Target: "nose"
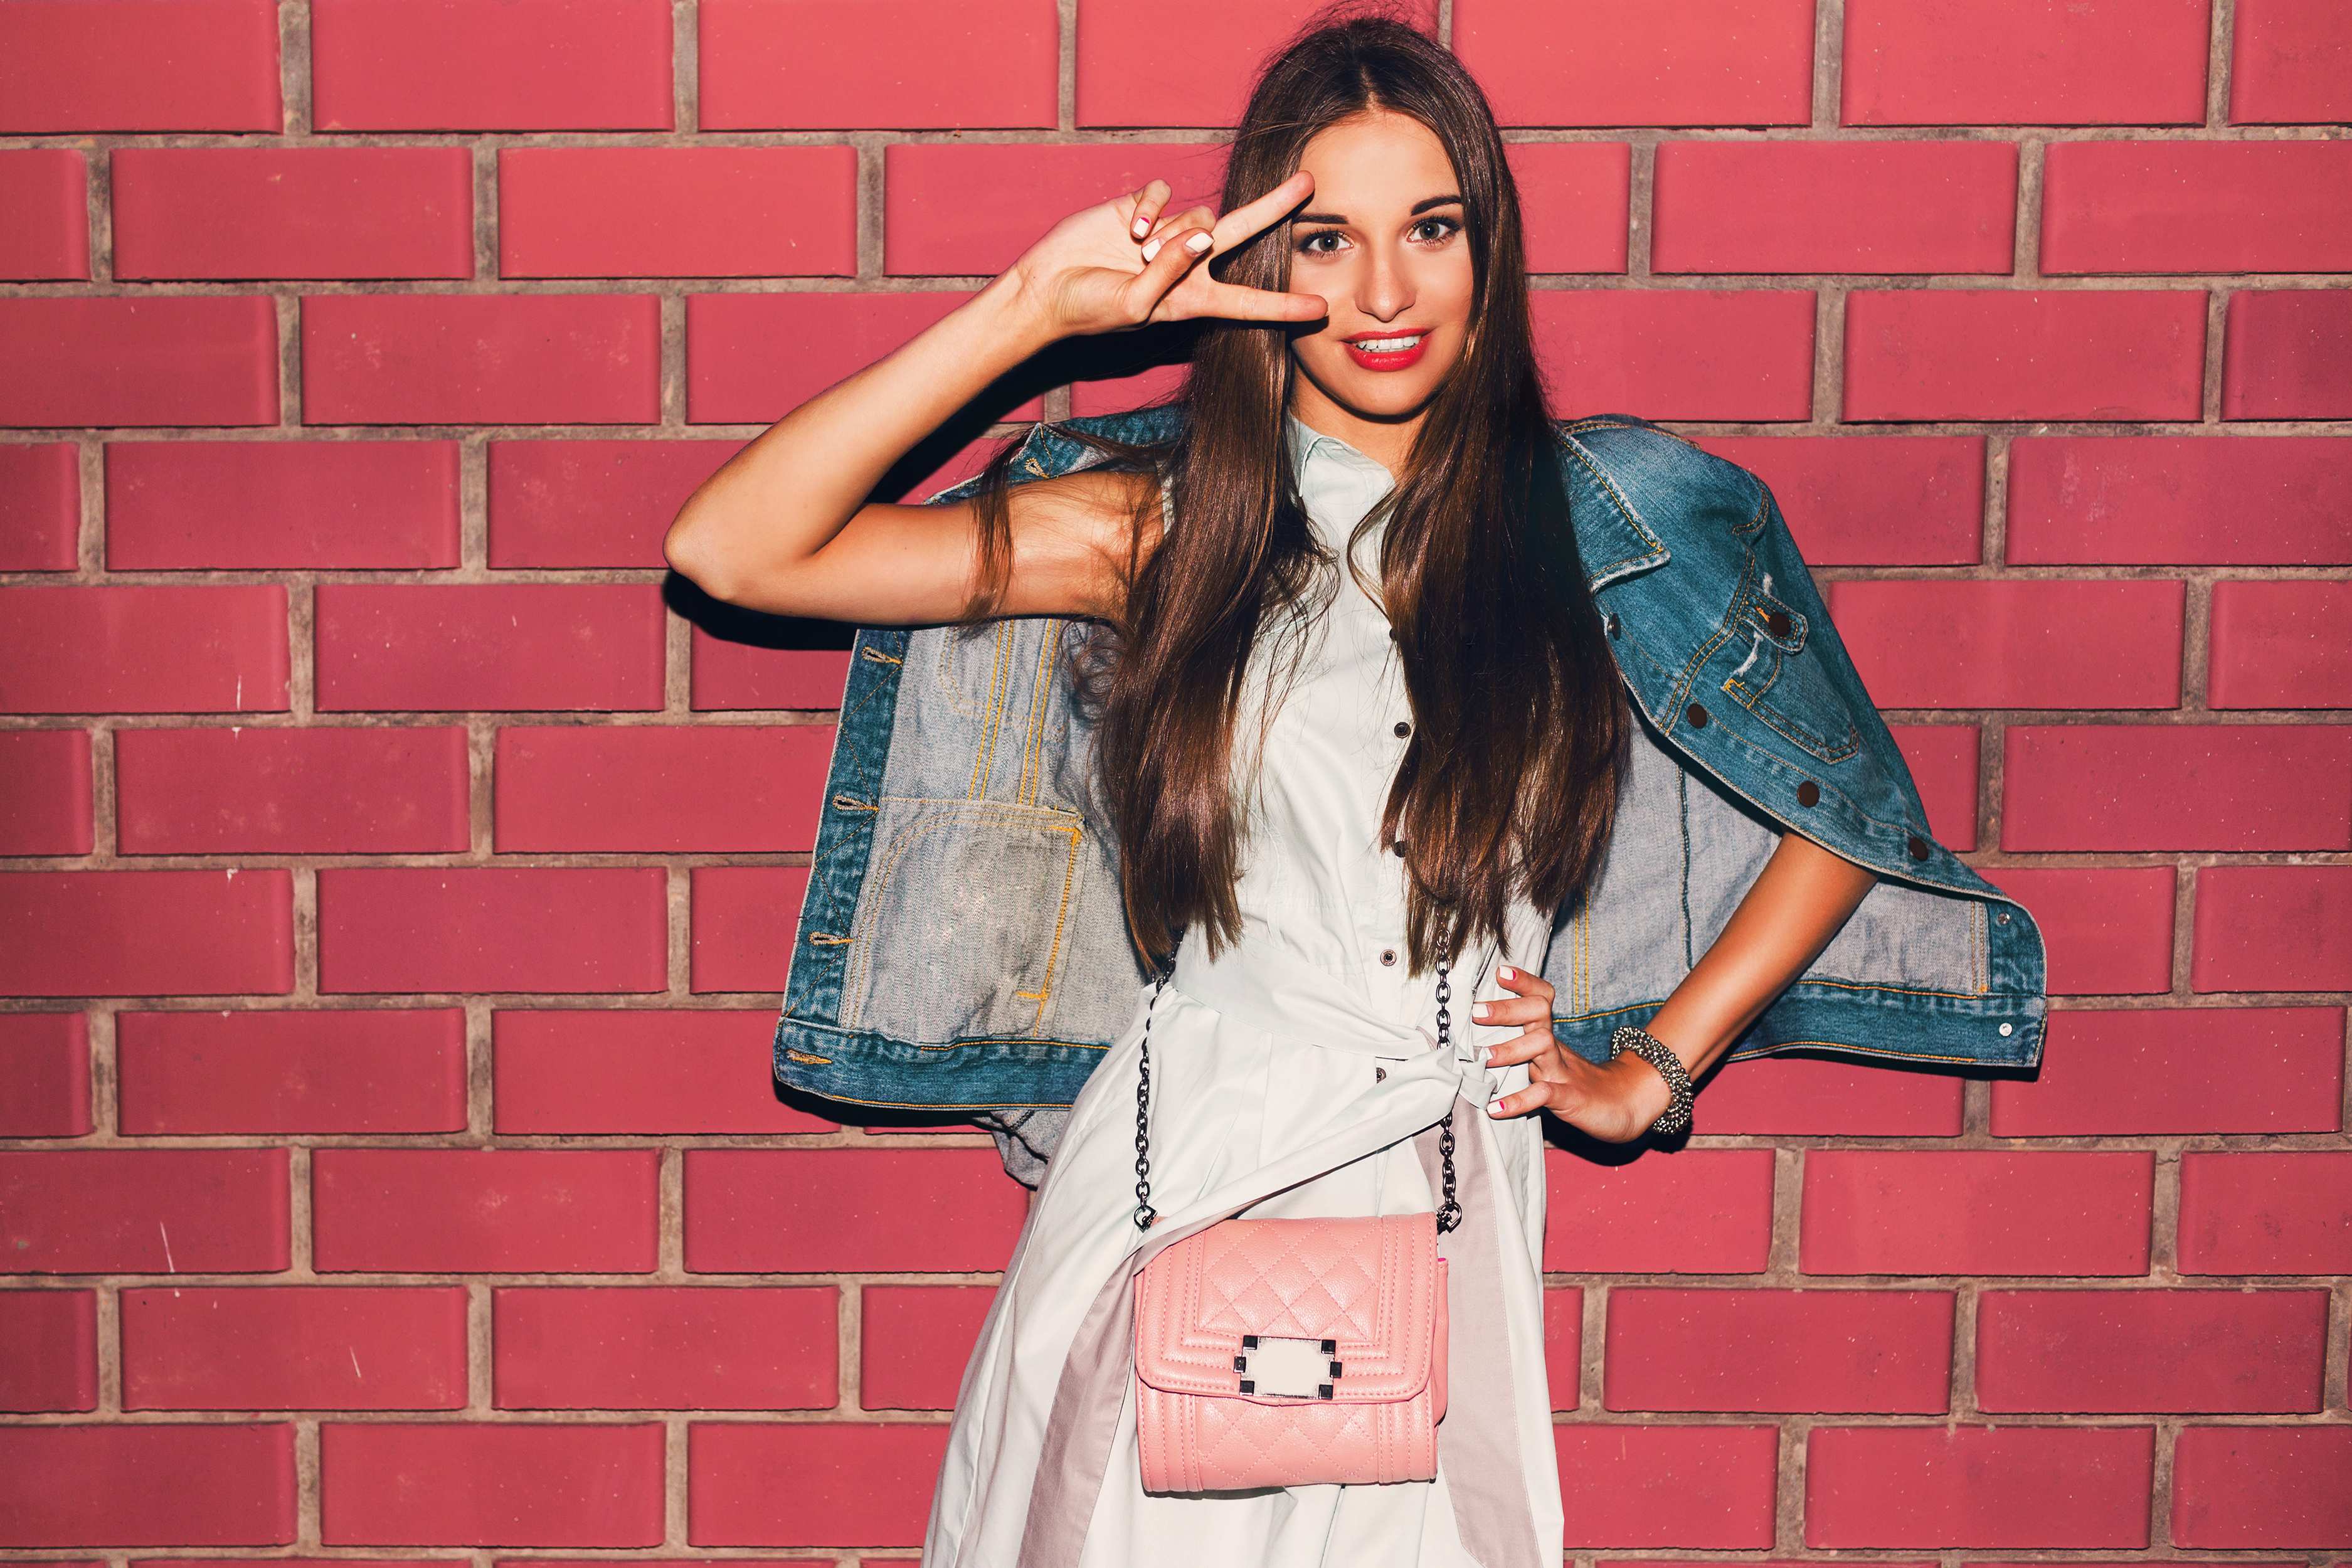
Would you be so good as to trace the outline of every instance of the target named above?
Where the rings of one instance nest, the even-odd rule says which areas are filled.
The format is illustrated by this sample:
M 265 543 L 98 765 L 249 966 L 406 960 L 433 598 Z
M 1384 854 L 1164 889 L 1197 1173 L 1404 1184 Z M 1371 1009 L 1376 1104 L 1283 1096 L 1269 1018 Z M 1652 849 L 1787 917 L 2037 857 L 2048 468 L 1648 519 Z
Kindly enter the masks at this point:
M 1389 245 L 1370 247 L 1369 265 L 1361 279 L 1356 302 L 1361 311 L 1384 324 L 1395 321 L 1412 307 L 1417 298 L 1400 247 L 1394 242 Z

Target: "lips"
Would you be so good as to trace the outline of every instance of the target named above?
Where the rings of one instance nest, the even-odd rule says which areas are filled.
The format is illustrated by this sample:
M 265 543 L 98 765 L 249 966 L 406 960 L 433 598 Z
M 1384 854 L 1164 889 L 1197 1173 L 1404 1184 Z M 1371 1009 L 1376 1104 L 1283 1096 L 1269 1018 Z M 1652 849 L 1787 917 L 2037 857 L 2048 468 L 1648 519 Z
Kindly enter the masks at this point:
M 1360 333 L 1342 341 L 1354 362 L 1362 368 L 1378 372 L 1401 371 L 1417 363 L 1425 352 L 1429 333 L 1424 330 L 1412 332 Z

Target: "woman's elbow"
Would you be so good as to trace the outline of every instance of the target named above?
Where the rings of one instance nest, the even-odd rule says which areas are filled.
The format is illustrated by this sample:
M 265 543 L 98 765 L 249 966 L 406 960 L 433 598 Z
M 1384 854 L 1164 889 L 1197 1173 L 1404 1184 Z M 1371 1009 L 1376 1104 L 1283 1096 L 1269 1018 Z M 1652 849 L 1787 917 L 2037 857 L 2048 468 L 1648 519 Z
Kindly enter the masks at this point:
M 730 555 L 718 537 L 718 530 L 689 503 L 672 522 L 664 538 L 664 554 L 668 566 L 713 599 L 732 604 L 742 590 L 740 574 L 731 569 Z

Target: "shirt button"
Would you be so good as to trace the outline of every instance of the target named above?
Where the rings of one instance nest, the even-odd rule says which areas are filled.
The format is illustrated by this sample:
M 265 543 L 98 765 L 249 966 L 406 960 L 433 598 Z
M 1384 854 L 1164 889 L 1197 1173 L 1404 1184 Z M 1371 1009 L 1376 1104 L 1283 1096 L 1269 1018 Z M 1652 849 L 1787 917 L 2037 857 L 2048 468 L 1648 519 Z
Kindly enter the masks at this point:
M 1395 951 L 1391 950 L 1383 950 L 1380 955 L 1380 961 L 1383 966 L 1393 966 L 1397 962 L 1398 955 Z
M 1402 840 L 1392 841 L 1391 847 L 1392 852 L 1400 858 L 1406 858 L 1408 851 L 1408 844 Z
M 1392 728 L 1392 733 L 1398 738 L 1406 738 L 1411 734 L 1412 727 L 1408 721 L 1396 721 Z

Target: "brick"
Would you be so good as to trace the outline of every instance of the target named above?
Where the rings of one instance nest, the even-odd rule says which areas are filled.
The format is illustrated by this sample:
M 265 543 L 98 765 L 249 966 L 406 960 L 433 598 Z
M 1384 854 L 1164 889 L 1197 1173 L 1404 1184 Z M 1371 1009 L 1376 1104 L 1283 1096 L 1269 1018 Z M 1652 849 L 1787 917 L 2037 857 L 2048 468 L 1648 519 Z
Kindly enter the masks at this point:
M 1810 119 L 1814 9 L 1809 0 L 1700 0 L 1668 11 L 1631 0 L 1461 0 L 1453 20 L 1453 47 L 1486 90 L 1500 121 L 1512 125 L 1752 126 L 1806 123 Z
M 6 214 L 7 226 L 0 232 L 0 279 L 87 280 L 90 275 L 86 162 L 81 153 L 62 149 L 36 149 L 0 153 L 0 214 Z
M 693 1289 L 651 1288 L 505 1289 L 493 1291 L 496 1404 L 500 1409 L 735 1410 L 831 1408 L 837 1400 L 836 1289 Z
M 274 584 L 240 586 L 26 586 L 9 589 L 0 624 L 0 707 L 15 713 L 283 711 L 287 705 L 289 665 L 286 589 Z
M 289 1267 L 289 1152 L 283 1149 L 112 1149 L 0 1153 L 0 1234 L 5 1234 L 5 1273 L 136 1274 L 273 1272 Z
M 2033 868 L 2002 867 L 1989 870 L 1988 877 L 2031 911 L 2048 943 L 2048 991 L 2057 995 L 2159 994 L 2169 990 L 2176 874 L 2171 867 Z
M 82 856 L 91 852 L 94 828 L 90 740 L 86 731 L 73 730 L 21 730 L 0 732 L 0 856 Z
M 450 1132 L 465 1131 L 467 1068 L 464 1015 L 457 1008 L 434 1009 L 122 1012 L 117 1015 L 118 1114 L 121 1131 L 130 1135 L 382 1134 Z
M 320 1539 L 325 1545 L 468 1545 L 617 1548 L 656 1546 L 663 1541 L 663 1429 L 660 1425 L 430 1424 L 328 1424 L 320 1428 Z
M 2352 582 L 2219 582 L 2213 588 L 2207 701 L 2212 708 L 2352 709 L 2352 645 L 2342 637 L 2342 626 L 2352 618 Z
M 1701 1124 L 1709 1134 L 1956 1137 L 1961 1131 L 1961 1082 L 1937 1073 L 1895 1071 L 1846 1060 L 1790 1056 L 1755 1058 L 1727 1065 L 1706 1083 L 1698 1102 Z
M 664 614 L 658 584 L 327 584 L 317 589 L 317 704 L 321 710 L 650 710 L 661 706 Z
M 1769 485 L 1806 561 L 1813 565 L 1975 565 L 1981 557 L 1985 456 L 1983 437 L 1762 437 L 1704 436 L 1694 443 L 1753 471 Z
M 2153 1426 L 1970 1426 L 1946 1425 L 1903 1427 L 1814 1427 L 1809 1435 L 1805 1478 L 1806 1543 L 1813 1548 L 1953 1546 L 2077 1549 L 2146 1548 L 2153 1466 Z
M 675 515 L 699 485 L 744 444 L 727 440 L 658 439 L 653 440 L 500 441 L 488 444 L 488 564 L 493 568 L 664 567 L 663 536 Z
M 1551 1405 L 1555 1411 L 1575 1411 L 1580 1404 L 1582 1289 L 1577 1287 L 1548 1288 L 1543 1292 L 1547 1379 Z
M 157 1288 L 124 1290 L 120 1300 L 124 1409 L 355 1410 L 454 1409 L 467 1403 L 467 1292 L 460 1287 L 411 1289 L 297 1287 L 275 1288 Z
M 0 1410 L 11 1413 L 70 1412 L 94 1410 L 99 1396 L 94 1292 L 87 1290 L 16 1290 L 0 1291 Z
M 1076 124 L 1082 127 L 1230 127 L 1240 121 L 1251 84 L 1253 62 L 1270 58 L 1310 22 L 1318 8 L 1310 0 L 1205 0 L 1187 13 L 1185 26 L 1173 29 L 1148 0 L 1087 0 L 1076 35 Z M 1393 10 L 1425 33 L 1436 34 L 1435 0 L 1412 0 Z M 1033 24 L 1033 30 L 1051 38 L 1051 22 Z M 1043 126 L 1053 122 L 1047 118 L 1004 123 Z M 929 124 L 927 121 L 899 121 L 890 124 Z
M 659 301 L 651 295 L 373 295 L 308 296 L 302 304 L 303 418 L 311 424 L 649 424 L 659 417 Z
M 290 874 L 283 869 L 16 872 L 0 874 L 0 995 L 220 995 L 286 993 L 294 984 Z
M 80 510 L 78 450 L 71 443 L 0 443 L 0 572 L 66 572 L 75 569 Z
M 859 1342 L 861 1346 L 860 1405 L 868 1410 L 950 1410 L 955 1405 L 959 1385 L 996 1292 L 989 1287 L 909 1287 L 872 1285 L 861 1290 Z
M 655 0 L 314 0 L 310 23 L 315 123 L 320 131 L 510 131 L 670 130 L 673 124 L 672 24 L 669 5 Z
M 115 739 L 120 850 L 124 854 L 463 852 L 469 845 L 467 741 L 461 728 L 121 729 Z
M 108 565 L 115 570 L 320 569 L 446 569 L 459 564 L 459 452 L 456 441 L 113 441 L 105 447 Z
M 254 426 L 275 424 L 278 419 L 278 360 L 274 301 L 262 296 L 69 297 L 13 298 L 0 302 L 0 425 L 20 426 Z
M 2009 850 L 2204 850 L 2237 852 L 2352 848 L 2352 727 L 2257 725 L 2099 725 L 2054 727 L 2013 726 L 2007 731 L 2002 847 Z
M 1807 1152 L 1801 1222 L 1801 1268 L 1807 1274 L 2137 1275 L 2147 1268 L 2154 1156 L 2142 1152 L 1814 1150 Z
M 1954 125 L 2200 124 L 2204 120 L 2210 0 L 2146 0 L 2135 5 L 2081 5 L 2063 0 L 1852 0 L 1843 20 L 1842 123 Z
M 2185 584 L 2179 581 L 2088 582 L 2045 580 L 1975 581 L 1879 579 L 1831 584 L 1827 603 L 1858 668 L 1880 706 L 1899 709 L 2170 709 L 2179 705 Z
M 1986 1291 L 1979 1299 L 1976 1364 L 1980 1410 L 2120 1414 L 2188 1412 L 2299 1413 L 2321 1408 L 2328 1299 L 2325 1291 L 2234 1291 L 2173 1289 Z
M 2352 268 L 2352 145 L 2324 142 L 2056 142 L 2045 153 L 2041 266 L 2045 273 L 2127 273 L 2340 272 Z
M 1750 1273 L 1764 1268 L 1769 1246 L 1772 1168 L 1770 1150 L 1685 1150 L 1669 1156 L 1652 1152 L 1620 1167 L 1599 1164 L 1556 1151 L 1546 1155 L 1549 1194 L 1542 1265 L 1547 1273 Z
M 1663 420 L 1789 421 L 1808 419 L 1811 412 L 1814 296 L 1802 291 L 1577 289 L 1538 291 L 1532 297 L 1534 332 L 1538 356 L 1560 403 L 1578 412 L 1622 412 Z
M 2192 1426 L 2182 1429 L 2176 1442 L 2170 1521 L 2172 1541 L 2182 1546 L 2271 1549 L 2306 1545 L 2325 1549 L 2352 1544 L 2352 1489 L 2343 1483 L 2352 1472 L 2352 1426 Z
M 121 279 L 463 279 L 474 276 L 472 165 L 467 148 L 450 146 L 321 148 L 125 148 L 110 160 L 115 277 Z
M 271 0 L 128 0 L 96 7 L 81 0 L 16 0 L 0 14 L 0 134 L 169 132 L 281 132 L 278 9 Z
M 2336 1131 L 2340 1128 L 2346 1014 L 2339 1008 L 2306 1008 L 2064 1011 L 2051 1016 L 2043 1062 L 2036 1080 L 1997 1080 L 1992 1087 L 1990 1131 L 1995 1137 Z
M 1771 1546 L 1778 1433 L 1771 1426 L 1675 1426 L 1650 1423 L 1568 1424 L 1553 1428 L 1569 1548 L 1667 1546 L 1685 1549 L 1755 1550 Z
M 915 1546 L 920 1543 L 949 1431 L 944 1425 L 826 1423 L 820 1425 L 698 1424 L 688 1427 L 688 1539 L 694 1546 Z
M 799 851 L 813 848 L 834 735 L 832 726 L 730 726 L 508 727 L 497 735 L 495 784 L 496 847 L 500 851 Z M 728 788 L 715 792 L 705 787 L 714 778 L 730 781 Z
M 1065 216 L 1163 179 L 1173 187 L 1177 212 L 1202 201 L 1213 205 L 1223 180 L 1219 149 L 1201 144 L 1132 142 L 1087 144 L 891 143 L 885 151 L 885 272 L 897 275 L 984 276 L 1001 272 Z
M 548 993 L 659 991 L 664 985 L 667 944 L 666 874 L 658 868 L 333 868 L 319 874 L 320 990 L 330 993 L 425 992 Z
M 2017 175 L 2017 148 L 2005 141 L 1879 142 L 1669 142 L 1657 149 L 1652 266 L 1659 273 L 2009 273 L 2012 266 Z
M 1628 266 L 1631 149 L 1627 142 L 1587 142 L 1512 143 L 1506 150 L 1519 191 L 1528 268 L 1534 273 L 1623 274 Z
M 836 1124 L 777 1102 L 770 1066 L 774 1009 L 755 1010 L 655 1011 L 630 1010 L 499 1011 L 493 1015 L 495 1127 L 503 1134 L 782 1134 L 831 1132 Z
M 1619 1287 L 1610 1294 L 1602 1402 L 1609 1410 L 1939 1414 L 1948 1409 L 1954 1298 L 1949 1292 L 1758 1289 L 1669 1289 Z
M 1050 128 L 1055 125 L 1059 33 L 1053 0 L 865 0 L 849 9 L 814 0 L 704 0 L 699 20 L 700 124 L 704 130 Z M 877 51 L 877 39 L 920 40 L 919 45 Z M 1097 10 L 1090 6 L 1086 29 L 1097 28 Z M 1080 125 L 1089 123 L 1085 115 L 1082 63 Z
M 1024 1217 L 1025 1194 L 1000 1176 L 992 1150 L 807 1150 L 696 1149 L 686 1153 L 686 1268 L 695 1273 L 977 1272 L 1002 1269 Z
M 2233 17 L 2230 119 L 2234 123 L 2327 123 L 2352 120 L 2352 18 L 2330 0 L 2238 0 Z
M 656 1150 L 320 1149 L 313 1154 L 314 1264 L 320 1272 L 643 1272 L 655 1267 Z
M 2231 295 L 2228 308 L 2222 376 L 2223 419 L 2339 419 L 2352 417 L 2352 289 L 2288 291 L 2247 290 Z
M 58 1425 L 0 1428 L 0 1543 L 11 1547 L 282 1545 L 295 1541 L 297 1490 L 293 1426 L 281 1424 Z
M 901 346 L 970 297 L 959 291 L 922 290 L 879 293 L 809 292 L 715 294 L 689 296 L 687 310 L 688 420 L 698 424 L 768 424 L 836 383 Z M 1034 398 L 1013 408 L 983 407 L 981 412 L 1002 418 L 1034 418 L 1042 405 Z
M 2336 1275 L 2352 1271 L 2352 1152 L 2325 1150 L 2290 1152 L 2192 1152 L 2182 1154 L 2179 1268 L 2183 1274 L 2273 1275 Z
M 2011 564 L 2343 564 L 2352 561 L 2352 441 L 2337 437 L 2021 437 L 2011 445 L 2006 559 Z
M 26 1012 L 0 1014 L 0 1138 L 80 1137 L 91 1131 L 90 1074 L 86 1016 L 80 1013 Z
M 850 657 L 845 628 L 832 624 L 740 612 L 717 617 L 722 636 L 698 623 L 692 633 L 689 701 L 695 710 L 808 710 L 837 708 L 846 683 Z
M 1938 843 L 1963 853 L 1975 849 L 1979 765 L 1979 731 L 1975 725 L 1937 724 L 1934 725 L 1895 725 L 1889 727 L 1925 804 L 1930 829 Z
M 2291 866 L 2212 867 L 2200 871 L 2194 920 L 2190 984 L 2195 991 L 2338 990 L 2352 988 L 2352 867 Z
M 856 272 L 856 150 L 847 146 L 670 147 L 507 148 L 499 155 L 499 272 L 506 278 L 848 276 Z
M 2206 295 L 2202 290 L 2069 292 L 1936 289 L 1895 292 L 1859 290 L 1847 297 L 1844 416 L 1848 420 L 2069 420 L 2196 419 L 2201 397 Z
M 697 867 L 691 872 L 691 987 L 694 991 L 780 993 L 783 990 L 810 872 L 805 867 Z

